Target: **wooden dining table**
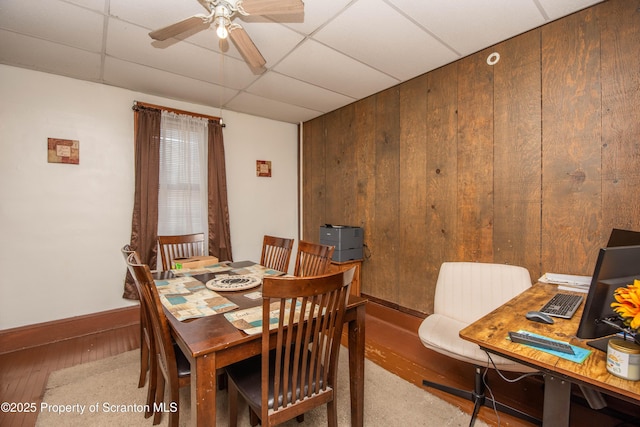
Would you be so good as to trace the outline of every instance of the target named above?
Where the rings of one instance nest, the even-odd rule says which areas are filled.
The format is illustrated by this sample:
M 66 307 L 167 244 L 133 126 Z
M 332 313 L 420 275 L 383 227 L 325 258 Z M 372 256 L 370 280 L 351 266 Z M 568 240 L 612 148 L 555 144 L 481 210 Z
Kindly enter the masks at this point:
M 165 311 L 175 340 L 189 361 L 191 369 L 191 379 L 190 383 L 192 424 L 198 426 L 216 426 L 216 395 L 218 390 L 217 371 L 221 368 L 261 353 L 261 344 L 262 334 L 249 335 L 233 326 L 223 314 L 218 314 L 181 321 L 177 320 L 165 307 Z M 358 296 L 350 295 L 345 316 L 348 349 L 351 417 L 351 426 L 363 426 L 364 398 L 365 309 L 367 299 Z M 244 295 L 262 290 L 260 286 L 249 290 L 218 293 L 237 305 L 239 310 L 261 305 L 262 299 L 250 299 Z M 215 277 L 213 273 L 192 276 L 204 283 Z M 170 276 L 170 272 L 155 278 L 166 278 Z M 242 262 L 235 265 L 245 265 L 249 262 Z

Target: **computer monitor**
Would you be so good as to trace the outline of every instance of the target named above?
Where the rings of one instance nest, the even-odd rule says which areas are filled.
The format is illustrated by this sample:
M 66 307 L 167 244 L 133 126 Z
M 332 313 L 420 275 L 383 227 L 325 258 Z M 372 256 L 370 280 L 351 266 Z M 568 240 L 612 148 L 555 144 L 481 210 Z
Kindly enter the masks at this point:
M 608 241 L 607 247 L 612 247 L 627 246 L 640 245 L 640 232 L 628 230 L 613 228 Z
M 601 338 L 615 333 L 620 330 L 601 321 L 615 315 L 610 305 L 614 300 L 614 292 L 617 288 L 633 283 L 634 279 L 640 279 L 640 245 L 626 246 L 600 248 L 592 279 L 577 333 L 577 337 L 585 339 Z M 597 342 L 591 342 L 588 344 L 605 352 L 608 340 L 602 340 Z

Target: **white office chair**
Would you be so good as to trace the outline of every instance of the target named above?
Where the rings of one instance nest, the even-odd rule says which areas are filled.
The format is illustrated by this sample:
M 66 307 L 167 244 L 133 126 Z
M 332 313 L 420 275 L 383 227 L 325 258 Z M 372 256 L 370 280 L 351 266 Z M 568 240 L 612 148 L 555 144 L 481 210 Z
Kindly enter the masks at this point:
M 530 287 L 531 283 L 529 272 L 523 267 L 499 264 L 461 262 L 447 262 L 442 264 L 437 281 L 434 304 L 434 313 L 426 318 L 419 327 L 418 333 L 423 345 L 430 349 L 458 360 L 475 365 L 475 387 L 473 391 L 462 390 L 425 380 L 423 384 L 472 401 L 474 405 L 470 426 L 473 426 L 480 408 L 484 405 L 504 412 L 537 424 L 541 421 L 516 409 L 497 402 L 485 395 L 485 385 L 482 372 L 485 366 L 493 367 L 484 351 L 477 345 L 459 337 L 459 331 Z M 499 371 L 524 372 L 537 372 L 531 368 L 492 354 L 492 359 Z

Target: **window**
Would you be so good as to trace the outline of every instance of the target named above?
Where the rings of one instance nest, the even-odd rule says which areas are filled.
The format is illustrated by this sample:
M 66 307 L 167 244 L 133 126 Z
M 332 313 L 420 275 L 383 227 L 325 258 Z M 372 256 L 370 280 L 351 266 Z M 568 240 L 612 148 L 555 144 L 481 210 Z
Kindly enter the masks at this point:
M 207 232 L 207 156 L 206 152 L 207 142 L 207 119 L 163 111 L 161 118 L 158 209 L 158 235 L 174 235 Z

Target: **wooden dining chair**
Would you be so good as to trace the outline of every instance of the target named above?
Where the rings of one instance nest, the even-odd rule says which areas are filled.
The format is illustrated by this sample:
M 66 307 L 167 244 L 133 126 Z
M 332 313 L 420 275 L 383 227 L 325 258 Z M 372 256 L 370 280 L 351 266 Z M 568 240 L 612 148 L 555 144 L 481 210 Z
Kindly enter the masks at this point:
M 262 334 L 261 355 L 227 366 L 229 401 L 229 426 L 236 426 L 238 397 L 242 396 L 247 402 L 251 412 L 260 418 L 262 426 L 272 426 L 296 417 L 320 405 L 327 404 L 328 426 L 337 426 L 336 394 L 337 366 L 344 318 L 350 285 L 353 279 L 355 267 L 347 271 L 312 277 L 264 277 L 262 290 L 263 304 L 262 325 L 271 325 L 273 310 L 278 309 L 280 314 L 275 332 L 263 327 Z M 270 348 L 275 341 L 275 349 Z
M 314 276 L 323 274 L 327 272 L 335 249 L 334 246 L 323 245 L 300 240 L 298 246 L 294 270 L 294 276 L 304 277 L 305 276 Z
M 204 233 L 194 233 L 196 234 L 178 235 L 168 235 L 158 236 L 158 243 L 161 256 L 163 270 L 168 270 L 172 268 L 172 264 L 175 258 L 185 258 L 204 255 L 205 245 L 205 238 Z
M 169 388 L 170 401 L 165 406 L 169 415 L 169 426 L 174 427 L 179 426 L 179 389 L 190 384 L 190 363 L 179 348 L 174 342 L 171 335 L 169 325 L 156 287 L 148 265 L 137 263 L 132 253 L 128 259 L 128 265 L 132 269 L 132 273 L 141 290 L 141 297 L 144 298 L 149 308 L 149 315 L 155 343 L 155 349 L 156 367 L 157 383 L 155 392 L 154 407 L 158 408 L 164 405 L 165 385 Z M 160 424 L 162 411 L 155 411 L 153 425 Z
M 289 238 L 284 238 L 265 235 L 263 239 L 262 255 L 261 256 L 260 265 L 268 268 L 287 273 L 292 252 L 294 240 Z
M 142 296 L 142 291 L 137 280 L 135 280 L 134 273 L 132 269 L 129 265 L 128 259 L 131 255 L 133 261 L 137 264 L 141 264 L 138 254 L 128 244 L 121 248 L 121 252 L 127 265 L 129 271 L 134 279 L 134 283 L 139 294 L 140 330 L 140 371 L 138 384 L 138 388 L 143 387 L 147 380 L 147 372 L 149 372 L 149 383 L 147 391 L 147 407 L 145 411 L 145 418 L 151 417 L 156 387 L 156 368 L 155 357 L 151 357 L 155 352 L 155 348 L 153 340 L 153 333 L 151 329 L 148 309 L 148 305 Z

